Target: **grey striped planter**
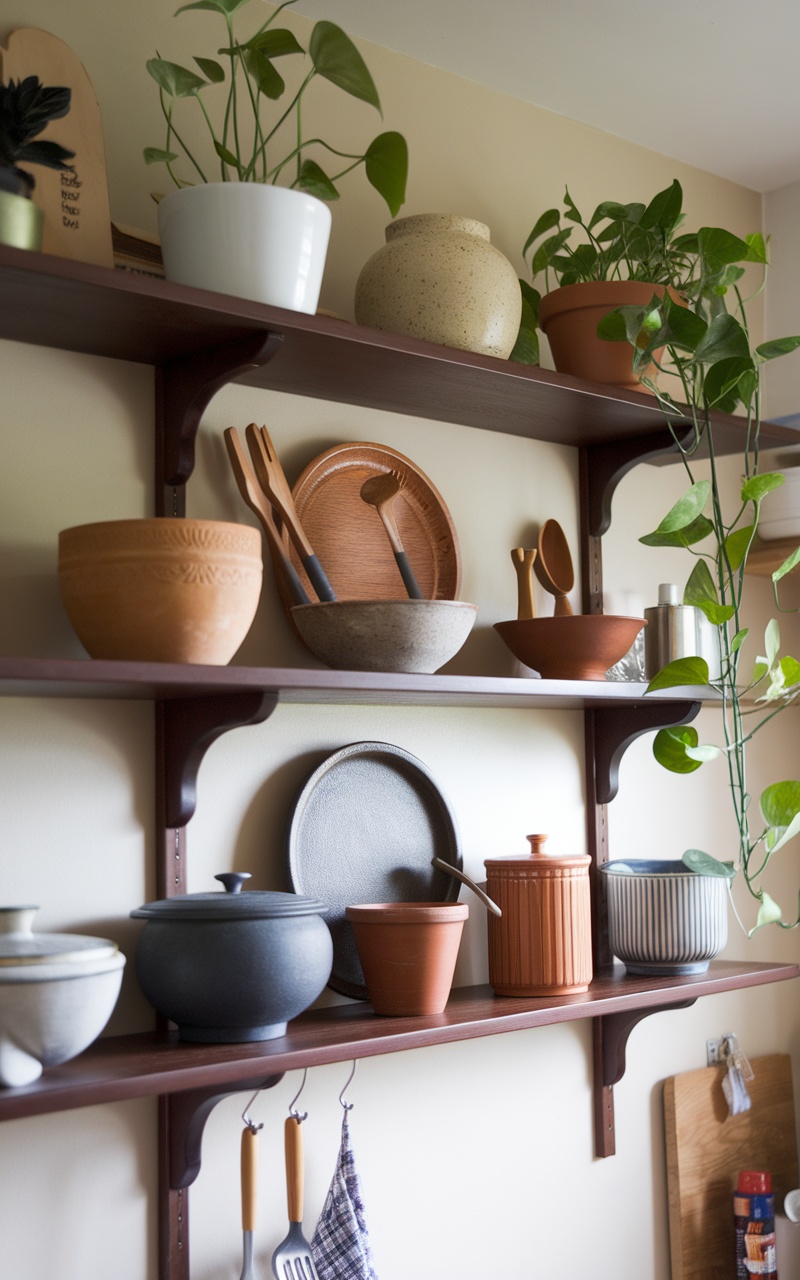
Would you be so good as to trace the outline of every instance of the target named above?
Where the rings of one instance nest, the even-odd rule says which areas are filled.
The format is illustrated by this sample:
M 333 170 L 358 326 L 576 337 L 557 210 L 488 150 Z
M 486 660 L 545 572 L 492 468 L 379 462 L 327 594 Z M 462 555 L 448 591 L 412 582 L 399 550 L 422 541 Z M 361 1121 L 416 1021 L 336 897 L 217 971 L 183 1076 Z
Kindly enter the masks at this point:
M 602 865 L 607 897 L 610 948 L 632 974 L 649 975 L 682 975 L 702 973 L 708 968 L 709 961 L 722 950 L 727 940 L 728 901 L 727 880 L 723 877 L 708 876 L 689 871 L 681 861 L 640 860 L 620 860 Z

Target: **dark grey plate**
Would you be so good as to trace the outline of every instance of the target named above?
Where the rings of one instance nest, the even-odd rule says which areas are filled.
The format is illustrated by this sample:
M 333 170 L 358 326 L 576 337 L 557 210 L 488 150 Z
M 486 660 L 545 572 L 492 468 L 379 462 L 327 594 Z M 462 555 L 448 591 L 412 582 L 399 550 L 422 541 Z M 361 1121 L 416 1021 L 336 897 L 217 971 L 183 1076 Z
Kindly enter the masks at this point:
M 435 855 L 461 870 L 462 862 L 457 825 L 450 806 L 425 765 L 402 748 L 381 742 L 358 742 L 341 748 L 315 769 L 295 798 L 287 836 L 287 861 L 290 886 L 296 893 L 317 898 L 326 905 L 325 917 L 333 937 L 334 957 L 329 986 L 341 994 L 360 999 L 368 998 L 352 931 L 344 915 L 347 905 L 393 901 L 456 901 L 460 883 L 430 864 Z

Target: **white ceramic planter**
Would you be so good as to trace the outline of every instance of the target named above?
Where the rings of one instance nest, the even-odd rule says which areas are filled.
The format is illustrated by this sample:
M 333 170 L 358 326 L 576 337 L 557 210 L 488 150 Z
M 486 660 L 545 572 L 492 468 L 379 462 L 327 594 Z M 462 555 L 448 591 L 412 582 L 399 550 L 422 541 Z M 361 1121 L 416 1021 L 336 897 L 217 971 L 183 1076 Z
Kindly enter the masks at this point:
M 0 908 L 0 1085 L 18 1087 L 35 1082 L 45 1068 L 70 1060 L 93 1042 L 104 1028 L 116 1004 L 126 958 L 110 940 L 79 935 L 33 934 L 31 926 L 36 907 Z
M 764 501 L 759 521 L 758 534 L 765 541 L 794 537 L 800 537 L 800 465 L 778 472 L 784 476 L 784 484 L 769 494 Z
M 165 197 L 158 207 L 158 224 L 166 276 L 171 281 L 310 314 L 316 312 L 331 227 L 331 211 L 324 202 L 306 193 L 264 184 L 231 182 L 203 184 L 178 190 Z
M 724 877 L 704 875 L 690 870 L 680 861 L 643 860 L 615 860 L 603 865 L 608 912 L 610 948 L 632 974 L 680 976 L 705 972 L 711 959 L 723 949 L 727 940 L 728 882 Z

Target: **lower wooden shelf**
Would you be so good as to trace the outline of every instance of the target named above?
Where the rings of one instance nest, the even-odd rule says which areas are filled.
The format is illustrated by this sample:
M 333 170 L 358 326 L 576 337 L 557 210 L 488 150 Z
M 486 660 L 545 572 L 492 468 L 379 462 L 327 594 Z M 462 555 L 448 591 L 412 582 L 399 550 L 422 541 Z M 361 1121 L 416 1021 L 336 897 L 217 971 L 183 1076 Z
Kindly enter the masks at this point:
M 496 997 L 488 985 L 454 989 L 445 1012 L 437 1017 L 378 1018 L 367 1003 L 351 1003 L 311 1011 L 292 1021 L 285 1037 L 255 1044 L 197 1045 L 179 1042 L 174 1033 L 146 1033 L 101 1039 L 74 1060 L 45 1072 L 40 1080 L 24 1088 L 0 1090 L 0 1121 L 144 1096 L 171 1094 L 189 1090 L 235 1092 L 238 1083 L 279 1076 L 287 1071 L 588 1018 L 621 1017 L 632 1023 L 651 1012 L 689 1003 L 703 996 L 800 977 L 800 966 L 716 961 L 704 975 L 665 979 L 628 977 L 620 965 L 597 977 L 587 993 L 569 997 L 534 999 Z

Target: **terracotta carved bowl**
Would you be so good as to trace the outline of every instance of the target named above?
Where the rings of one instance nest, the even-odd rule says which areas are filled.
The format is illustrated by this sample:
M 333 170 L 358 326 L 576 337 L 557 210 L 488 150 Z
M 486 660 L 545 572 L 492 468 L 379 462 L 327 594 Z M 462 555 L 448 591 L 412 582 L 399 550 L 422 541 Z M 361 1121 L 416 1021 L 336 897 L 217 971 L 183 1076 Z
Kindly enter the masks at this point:
M 640 618 L 613 615 L 587 614 L 503 621 L 495 624 L 495 628 L 509 649 L 520 662 L 536 671 L 545 679 L 604 680 L 607 671 L 625 655 L 646 623 Z
M 63 601 L 75 632 L 92 658 L 116 660 L 224 664 L 230 661 L 251 627 L 260 596 L 262 578 L 261 531 L 249 526 L 208 520 L 156 518 L 102 522 L 70 528 L 59 533 L 59 581 Z
M 410 599 L 342 600 L 294 606 L 291 611 L 292 620 L 308 649 L 329 667 L 339 669 L 390 672 L 434 673 L 461 649 L 471 631 L 477 612 L 476 605 L 450 600 L 418 600 Z

